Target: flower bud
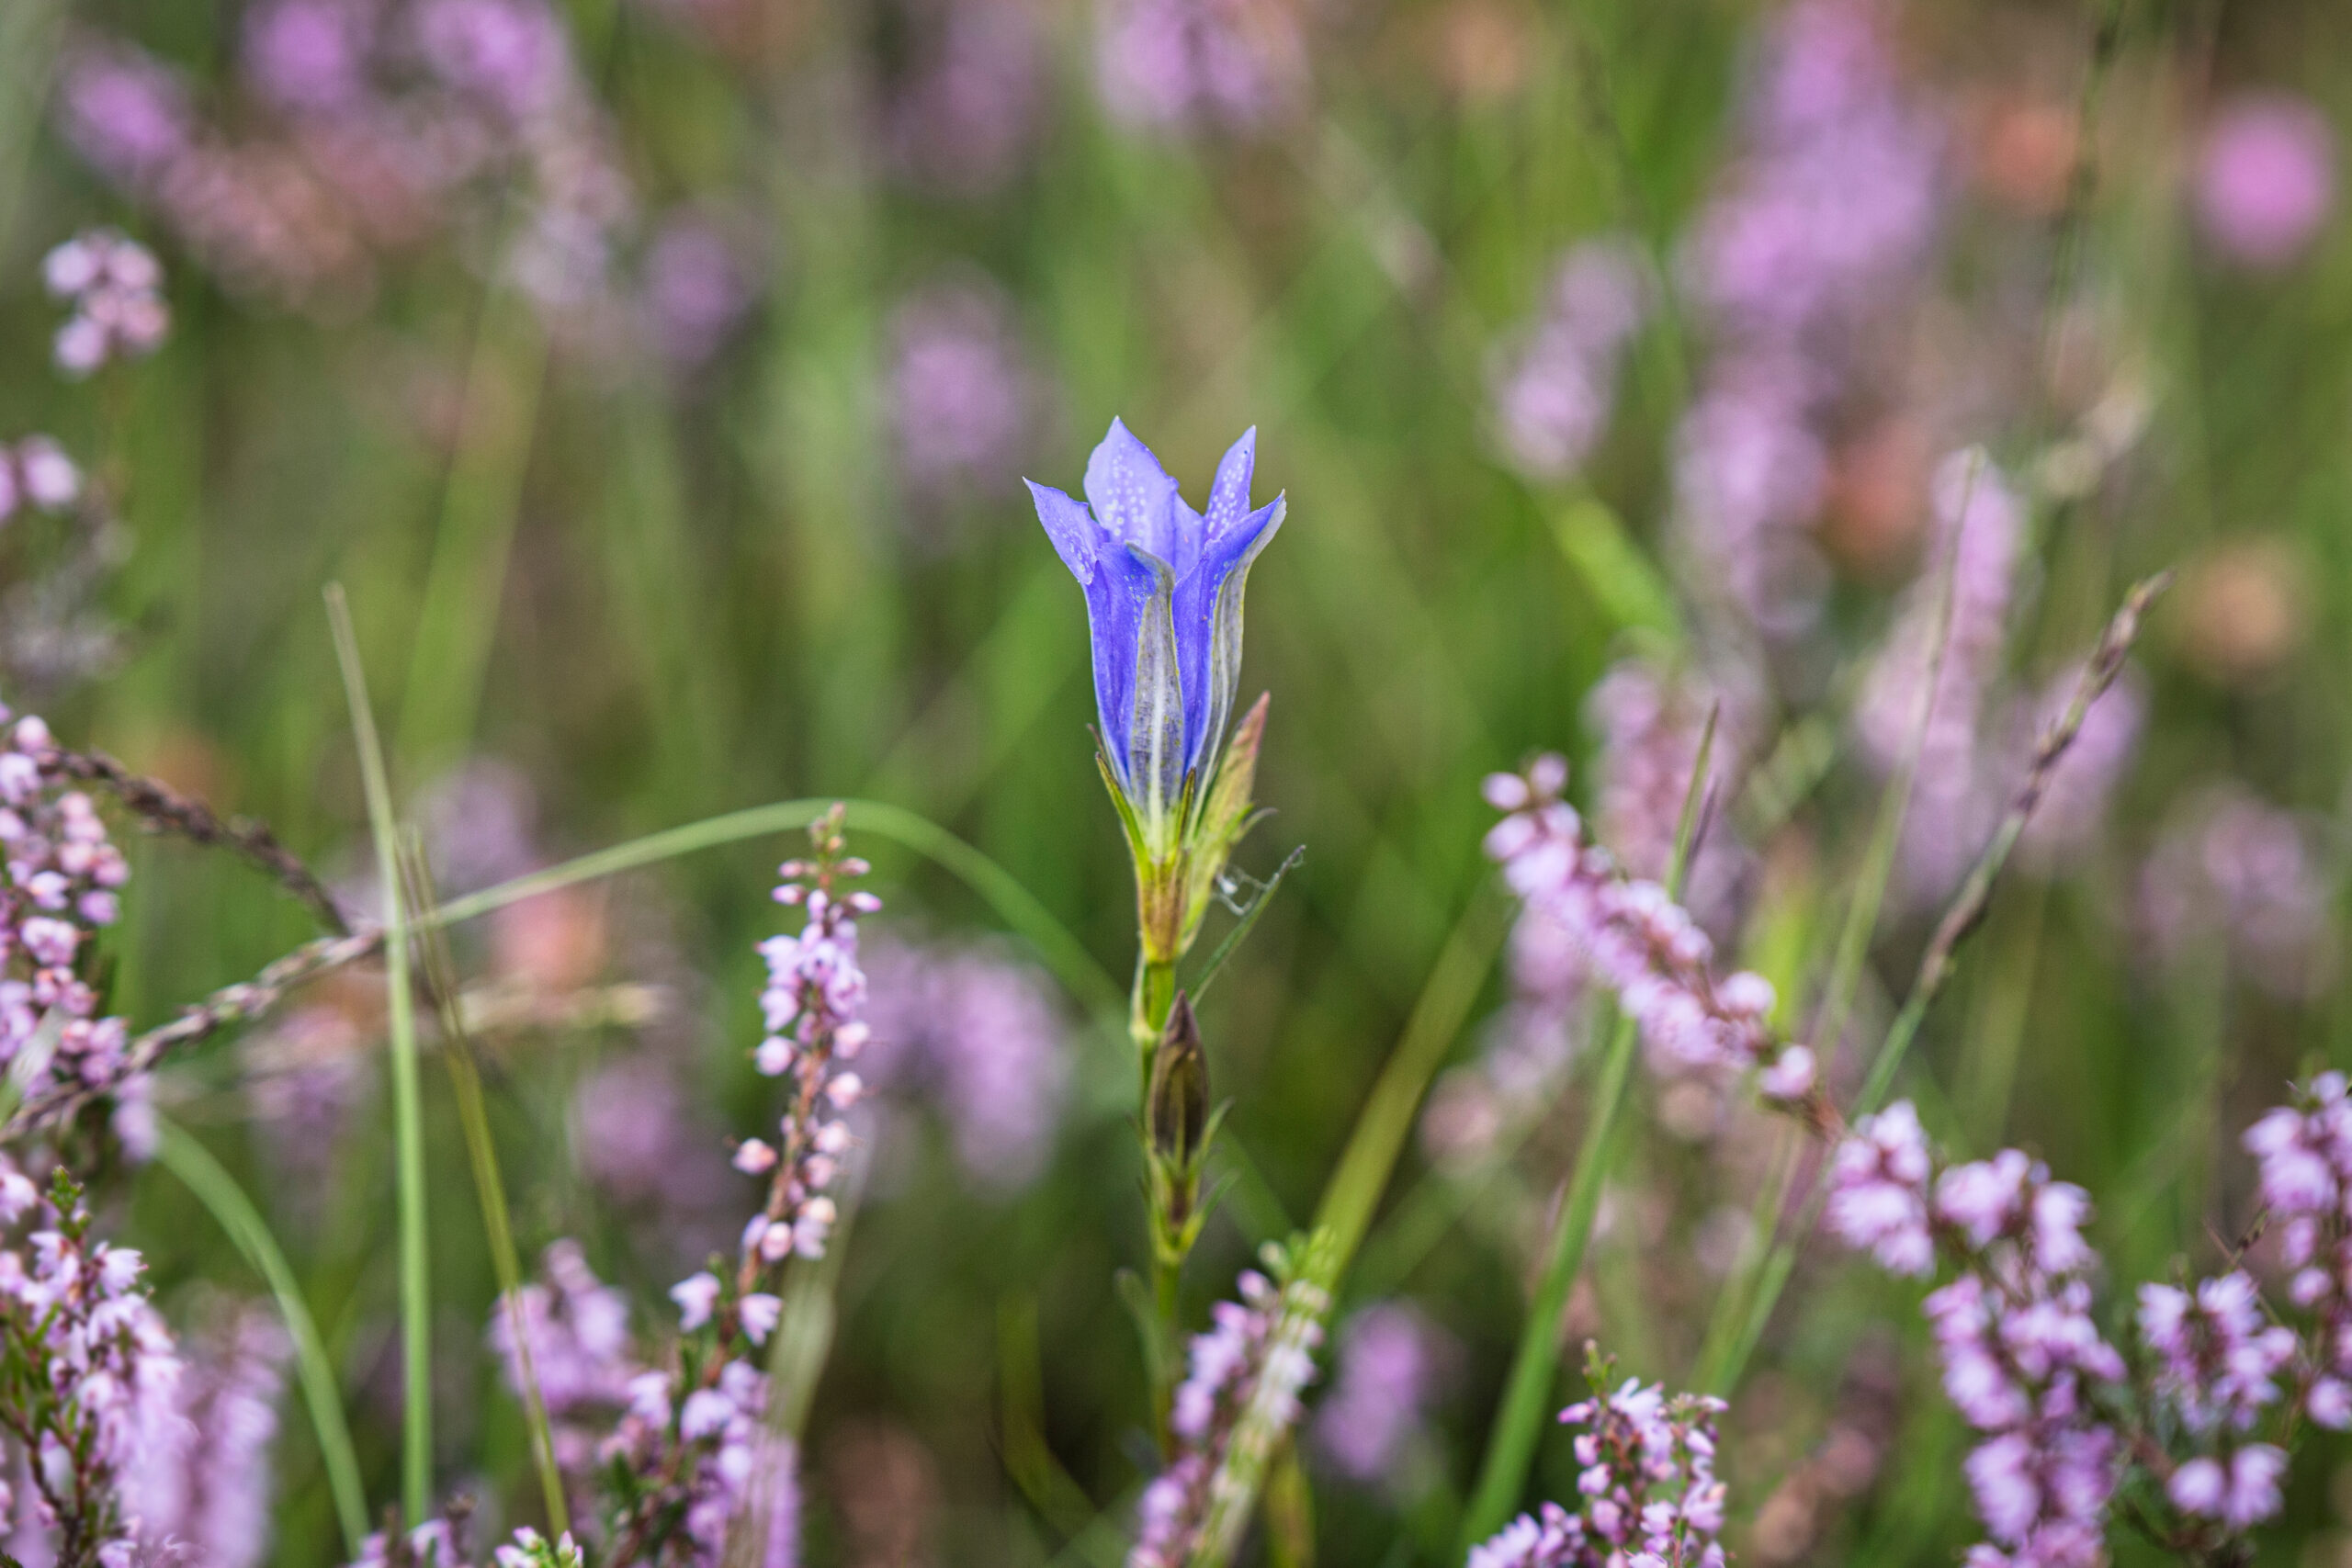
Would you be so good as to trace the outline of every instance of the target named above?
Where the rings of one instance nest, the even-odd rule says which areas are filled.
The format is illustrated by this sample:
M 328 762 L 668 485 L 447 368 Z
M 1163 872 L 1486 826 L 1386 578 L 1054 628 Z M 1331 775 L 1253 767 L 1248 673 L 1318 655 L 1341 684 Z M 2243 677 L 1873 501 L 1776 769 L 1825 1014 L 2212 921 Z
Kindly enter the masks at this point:
M 1207 1071 L 1195 1017 L 1186 994 L 1177 993 L 1153 1059 L 1147 1101 L 1148 1132 L 1154 1150 L 1160 1158 L 1180 1169 L 1189 1169 L 1196 1161 L 1204 1140 L 1208 1113 L 1209 1089 Z

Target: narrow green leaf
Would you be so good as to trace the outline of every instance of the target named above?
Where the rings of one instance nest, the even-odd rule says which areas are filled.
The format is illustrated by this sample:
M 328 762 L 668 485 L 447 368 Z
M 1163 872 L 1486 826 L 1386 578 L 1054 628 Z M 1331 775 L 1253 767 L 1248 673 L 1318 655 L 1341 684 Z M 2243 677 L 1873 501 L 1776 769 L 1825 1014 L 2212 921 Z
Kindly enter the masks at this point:
M 269 1288 L 294 1346 L 298 1378 L 302 1386 L 347 1554 L 356 1561 L 370 1530 L 365 1492 L 351 1435 L 331 1360 L 291 1269 L 265 1221 L 233 1179 L 198 1141 L 170 1121 L 157 1117 L 158 1160 L 197 1197 Z
M 1235 925 L 1219 942 L 1187 991 L 1196 1001 L 1204 995 L 1227 961 L 1254 927 L 1287 874 L 1304 860 L 1305 848 L 1296 846 L 1260 888 Z
M 398 862 L 396 827 L 389 782 L 347 604 L 339 584 L 329 584 L 324 594 L 353 721 L 382 892 L 385 960 L 393 1103 L 404 1380 L 402 1463 L 404 1513 L 411 1529 L 424 1523 L 432 1505 L 431 1309 L 421 1107 L 410 958 L 410 929 Z

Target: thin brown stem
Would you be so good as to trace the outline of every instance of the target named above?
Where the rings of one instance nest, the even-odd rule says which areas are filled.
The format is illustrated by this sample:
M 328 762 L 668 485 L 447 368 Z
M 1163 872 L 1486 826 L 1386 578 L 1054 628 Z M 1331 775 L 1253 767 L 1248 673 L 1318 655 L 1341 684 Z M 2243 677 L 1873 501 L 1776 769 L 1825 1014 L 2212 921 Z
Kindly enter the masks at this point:
M 151 831 L 168 832 L 200 845 L 230 849 L 266 873 L 311 910 L 322 925 L 337 935 L 349 935 L 352 930 L 331 893 L 301 860 L 286 848 L 266 824 L 242 816 L 224 820 L 202 800 L 180 793 L 157 779 L 136 773 L 105 752 L 78 752 L 61 749 L 48 754 L 43 761 L 66 776 L 102 787 L 127 807 Z

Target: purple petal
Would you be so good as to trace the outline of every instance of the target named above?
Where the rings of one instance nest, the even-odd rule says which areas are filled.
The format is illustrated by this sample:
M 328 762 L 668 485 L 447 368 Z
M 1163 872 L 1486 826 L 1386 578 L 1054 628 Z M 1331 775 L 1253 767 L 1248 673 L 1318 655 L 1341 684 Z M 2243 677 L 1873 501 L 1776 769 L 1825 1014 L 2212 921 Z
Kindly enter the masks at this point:
M 1253 425 L 1236 442 L 1221 460 L 1215 478 L 1205 514 L 1207 536 L 1213 542 L 1245 520 L 1248 514 L 1257 434 Z
M 1146 446 L 1114 418 L 1105 437 L 1090 457 L 1083 487 L 1097 521 L 1109 535 L 1169 564 L 1178 579 L 1190 575 L 1201 547 L 1197 529 L 1186 529 L 1180 521 L 1178 486 Z
M 1101 530 L 1086 508 L 1059 490 L 1023 479 L 1031 492 L 1039 519 L 1060 558 L 1082 585 L 1090 584 L 1095 576 Z

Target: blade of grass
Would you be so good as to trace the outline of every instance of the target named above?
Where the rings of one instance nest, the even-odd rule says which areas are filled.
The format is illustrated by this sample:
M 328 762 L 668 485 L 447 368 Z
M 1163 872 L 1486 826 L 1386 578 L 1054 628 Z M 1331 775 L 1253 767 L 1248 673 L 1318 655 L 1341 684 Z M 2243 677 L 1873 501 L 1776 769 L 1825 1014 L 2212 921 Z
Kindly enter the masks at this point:
M 424 1523 L 431 1506 L 433 1451 L 431 1404 L 431 1304 L 416 1032 L 410 968 L 410 932 L 398 862 L 396 829 L 389 782 L 345 598 L 339 584 L 329 584 L 325 598 L 355 730 L 383 897 L 388 1010 L 393 1106 L 404 1379 L 402 1477 L 404 1513 L 411 1529 Z
M 1904 1005 L 1892 1022 L 1849 1116 L 1855 1120 L 1879 1110 L 1930 1005 L 1950 976 L 1958 947 L 1984 919 L 1997 878 L 2044 793 L 2057 763 L 2078 732 L 2092 704 L 2116 679 L 2148 607 L 2170 582 L 2168 572 L 2136 583 L 2124 599 L 2076 685 L 2067 708 L 2040 738 L 2027 777 L 1994 836 L 1946 911 L 1930 940 Z M 1714 1391 L 1727 1394 L 1737 1383 L 1792 1269 L 1796 1253 L 1816 1222 L 1826 1195 L 1826 1184 L 1816 1182 L 1802 1213 L 1774 1246 L 1736 1341 Z
M 523 1304 L 521 1269 L 486 1111 L 480 1071 L 459 1003 L 456 972 L 442 928 L 421 922 L 420 940 L 424 980 L 440 1025 L 444 1048 L 440 1054 L 451 1081 L 487 1240 L 514 1348 L 531 1445 L 552 1535 L 568 1534 L 571 1523 Z M 421 837 L 413 827 L 407 833 L 401 856 L 410 908 L 428 918 L 435 901 Z
M 1634 1053 L 1635 1025 L 1609 1000 L 1595 1008 L 1594 1035 L 1609 1041 L 1587 1127 L 1547 1250 L 1545 1266 L 1523 1328 L 1461 1530 L 1460 1550 L 1464 1553 L 1494 1533 L 1509 1516 L 1526 1484 L 1558 1370 L 1560 1318 L 1585 1258 L 1607 1172 L 1615 1150 L 1619 1119 Z M 1710 710 L 1685 797 L 1665 886 L 1669 897 L 1679 897 L 1703 805 L 1719 710 Z
M 294 1347 L 298 1379 L 302 1385 L 334 1508 L 349 1556 L 356 1561 L 369 1529 L 365 1492 L 348 1425 L 330 1358 L 292 1270 L 265 1221 L 235 1180 L 198 1140 L 169 1120 L 157 1117 L 158 1158 L 198 1200 L 270 1289 Z
M 1971 453 L 1952 533 L 1942 559 L 1936 623 L 1918 710 L 1902 755 L 1882 791 L 1871 832 L 1837 945 L 1813 1035 L 1825 1078 L 1836 1061 L 1890 884 L 1918 766 L 1932 719 L 1951 638 L 1959 554 L 1984 456 L 1980 449 Z M 1758 1303 L 1778 1292 L 1775 1276 L 1783 1277 L 1793 1260 L 1775 1237 L 1804 1148 L 1801 1139 L 1784 1134 L 1753 1213 L 1756 1238 L 1717 1297 L 1692 1379 L 1700 1390 L 1720 1393 L 1750 1352 Z
M 1128 1003 L 1125 987 L 1115 982 L 1070 931 L 1008 871 L 967 841 L 915 812 L 880 801 L 846 800 L 850 829 L 878 833 L 924 857 L 964 882 L 1035 949 L 1069 991 L 1092 1012 L 1118 1018 L 1123 1031 Z M 639 868 L 725 844 L 804 828 L 836 803 L 827 798 L 782 801 L 733 812 L 647 835 L 450 901 L 440 909 L 439 923 L 457 923 L 540 894 Z
M 1072 996 L 1124 1039 L 1127 1007 L 1125 995 L 1076 938 L 1009 872 L 970 844 L 913 812 L 878 801 L 846 801 L 850 826 L 891 839 L 954 874 L 993 908 L 1009 928 L 1027 941 Z M 835 802 L 805 798 L 745 808 L 616 845 L 440 905 L 423 923 L 444 928 L 555 890 L 662 863 L 706 849 L 804 828 Z M 166 1055 L 268 1010 L 287 988 L 374 954 L 382 944 L 380 932 L 363 931 L 348 938 L 323 938 L 286 953 L 251 980 L 232 985 L 132 1040 L 127 1058 L 130 1071 L 149 1071 Z M 0 1137 L 12 1137 L 69 1116 L 95 1092 L 80 1089 L 26 1104 L 8 1117 Z

